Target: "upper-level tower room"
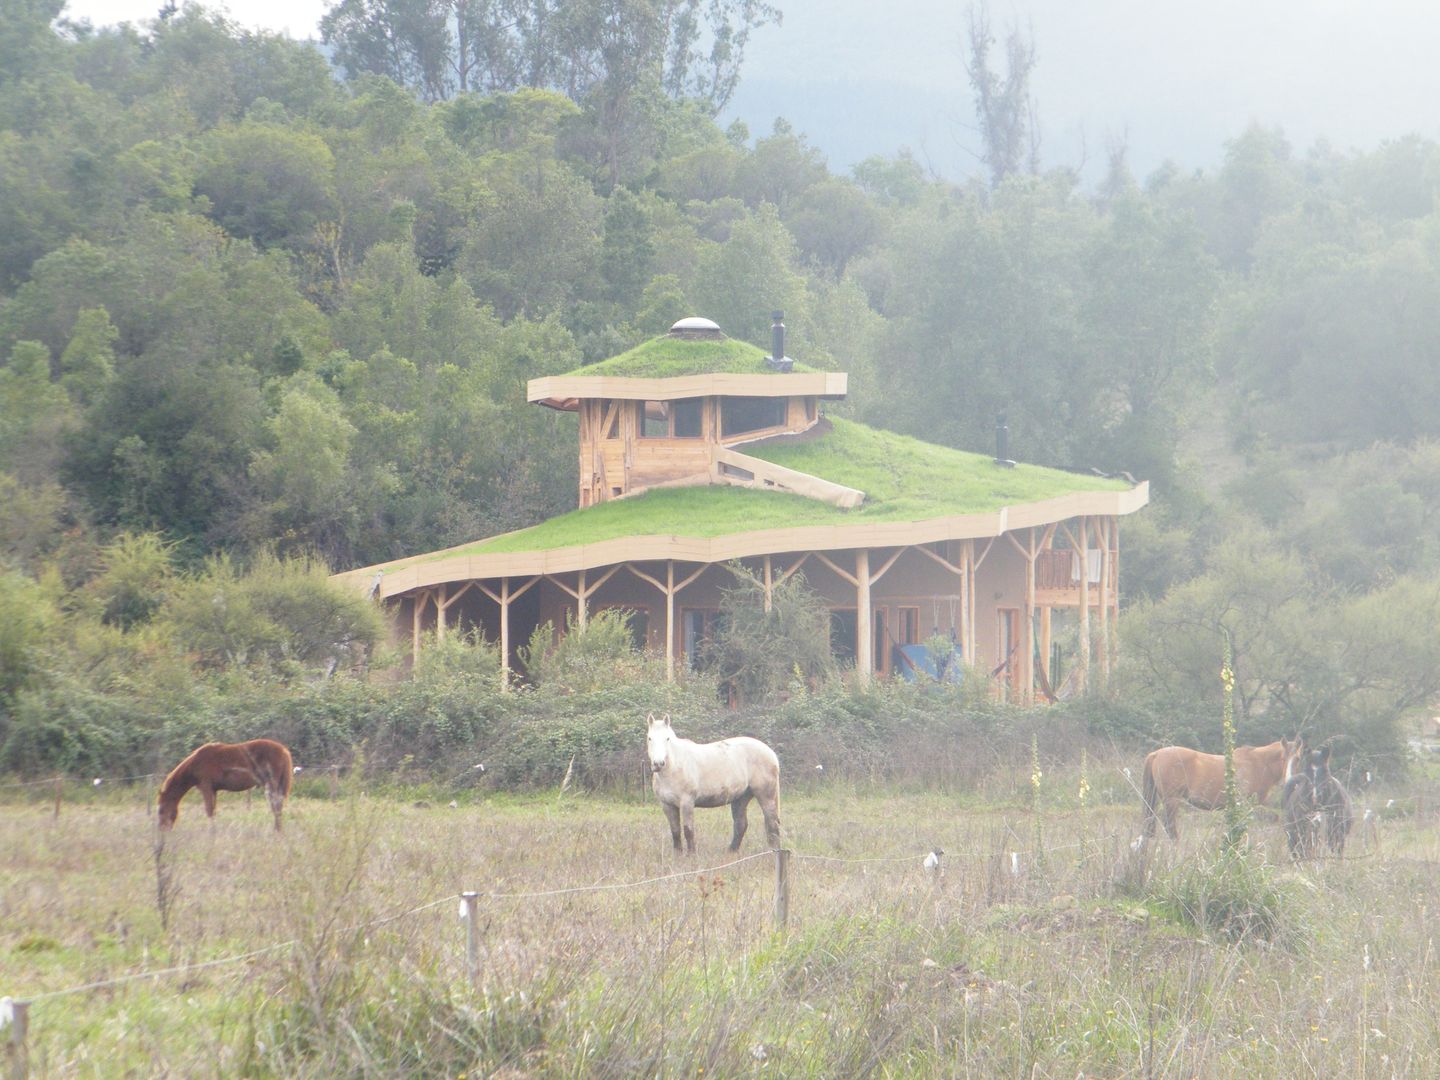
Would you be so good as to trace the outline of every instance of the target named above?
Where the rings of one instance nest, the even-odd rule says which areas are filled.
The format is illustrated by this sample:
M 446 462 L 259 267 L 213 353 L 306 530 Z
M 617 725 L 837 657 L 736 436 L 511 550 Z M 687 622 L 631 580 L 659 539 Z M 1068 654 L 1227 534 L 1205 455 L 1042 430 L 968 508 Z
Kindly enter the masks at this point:
M 726 337 L 717 324 L 702 318 L 681 319 L 667 334 L 610 359 L 561 375 L 532 380 L 528 385 L 527 400 L 579 414 L 579 506 L 584 507 L 657 487 L 729 483 L 783 488 L 848 506 L 860 502 L 860 493 L 798 474 L 786 477 L 738 452 L 737 448 L 757 440 L 805 433 L 821 422 L 819 400 L 844 398 L 848 388 L 845 373 L 818 371 L 784 356 L 784 326 L 777 312 L 771 354 L 751 344 Z

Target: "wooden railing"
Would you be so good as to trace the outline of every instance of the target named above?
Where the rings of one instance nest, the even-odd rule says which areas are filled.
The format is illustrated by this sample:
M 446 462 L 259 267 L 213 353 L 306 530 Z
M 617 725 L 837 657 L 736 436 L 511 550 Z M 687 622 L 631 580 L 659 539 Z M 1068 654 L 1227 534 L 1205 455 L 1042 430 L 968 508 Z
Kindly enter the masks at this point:
M 1071 549 L 1057 549 L 1039 552 L 1036 559 L 1035 578 L 1037 589 L 1073 589 L 1078 592 L 1080 584 L 1079 553 Z M 1101 553 L 1097 548 L 1089 551 L 1090 561 L 1089 574 L 1091 589 L 1098 588 Z M 1116 552 L 1102 553 L 1110 559 L 1109 578 L 1113 583 L 1116 579 L 1117 563 Z

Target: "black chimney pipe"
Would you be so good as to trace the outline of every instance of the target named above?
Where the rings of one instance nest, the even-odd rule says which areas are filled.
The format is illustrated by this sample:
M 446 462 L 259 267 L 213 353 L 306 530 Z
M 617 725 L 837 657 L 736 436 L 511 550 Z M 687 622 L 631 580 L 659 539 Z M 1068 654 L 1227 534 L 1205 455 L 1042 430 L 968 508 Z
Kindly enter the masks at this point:
M 996 424 L 996 451 L 995 464 L 1006 467 L 1013 467 L 1016 463 L 1008 458 L 1008 427 L 1006 413 L 997 413 Z
M 772 314 L 772 355 L 767 361 L 769 367 L 780 372 L 785 372 L 791 369 L 793 362 L 787 359 L 785 355 L 785 327 L 783 321 L 783 311 L 776 310 Z

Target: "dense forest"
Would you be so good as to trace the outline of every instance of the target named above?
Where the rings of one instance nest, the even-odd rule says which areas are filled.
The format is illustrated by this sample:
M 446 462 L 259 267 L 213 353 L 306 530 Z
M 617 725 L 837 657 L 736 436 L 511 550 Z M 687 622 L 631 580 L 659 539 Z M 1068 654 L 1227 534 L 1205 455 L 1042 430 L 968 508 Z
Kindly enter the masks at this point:
M 1393 755 L 1403 721 L 1429 708 L 1440 681 L 1440 145 L 1414 136 L 1355 152 L 1292 148 L 1278 129 L 1237 131 L 1218 170 L 1132 176 L 1117 146 L 1104 182 L 1088 191 L 1069 170 L 1037 172 L 1025 150 L 1025 43 L 974 21 L 967 56 L 987 158 L 964 183 L 931 176 L 907 155 L 867 160 L 843 176 L 781 119 L 762 134 L 714 122 L 742 75 L 747 34 L 780 13 L 755 1 L 591 0 L 569 4 L 340 0 L 324 21 L 325 48 L 239 27 L 201 6 L 168 7 L 144 25 L 102 29 L 65 20 L 62 0 L 3 0 L 0 39 L 0 749 L 0 769 L 98 761 L 66 751 L 83 710 L 177 711 L 238 673 L 293 688 L 338 668 L 379 639 L 374 612 L 326 590 L 323 574 L 525 526 L 574 506 L 572 420 L 524 403 L 525 381 L 614 355 L 693 313 L 763 344 L 772 309 L 784 309 L 793 356 L 851 373 L 850 416 L 959 448 L 989 450 L 997 412 L 1009 416 L 1012 457 L 1149 478 L 1155 503 L 1125 527 L 1125 664 L 1109 693 L 1133 724 L 1168 733 L 1217 710 L 1221 638 L 1234 646 L 1240 731 L 1348 732 L 1360 752 Z

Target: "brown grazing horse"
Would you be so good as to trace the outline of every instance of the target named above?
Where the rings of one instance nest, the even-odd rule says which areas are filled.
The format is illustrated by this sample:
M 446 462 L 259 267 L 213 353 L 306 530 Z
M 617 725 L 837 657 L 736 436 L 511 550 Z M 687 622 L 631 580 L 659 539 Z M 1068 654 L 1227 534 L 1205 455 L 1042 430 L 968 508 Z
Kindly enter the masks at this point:
M 1208 754 L 1177 745 L 1152 751 L 1145 759 L 1143 773 L 1144 824 L 1141 842 L 1154 838 L 1156 819 L 1162 814 L 1166 831 L 1172 840 L 1177 839 L 1176 813 L 1182 800 L 1199 809 L 1214 810 L 1224 805 L 1224 755 Z M 1253 796 L 1262 804 L 1274 786 L 1290 779 L 1303 748 L 1303 740 L 1296 738 L 1258 747 L 1244 746 L 1234 749 L 1234 762 L 1237 792 L 1242 796 Z
M 179 801 L 193 788 L 200 788 L 207 816 L 214 818 L 217 791 L 245 791 L 261 785 L 265 788 L 274 818 L 276 832 L 281 831 L 281 811 L 290 791 L 293 771 L 291 752 L 282 744 L 272 739 L 258 739 L 236 744 L 210 742 L 196 749 L 171 771 L 160 788 L 158 806 L 159 828 L 165 830 L 172 828 L 178 815 Z
M 1342 857 L 1346 839 L 1353 824 L 1352 803 L 1347 791 L 1329 769 L 1330 746 L 1310 752 L 1296 772 L 1286 783 L 1283 798 L 1284 822 L 1291 856 L 1296 859 L 1312 857 L 1318 853 L 1322 836 L 1336 857 Z

